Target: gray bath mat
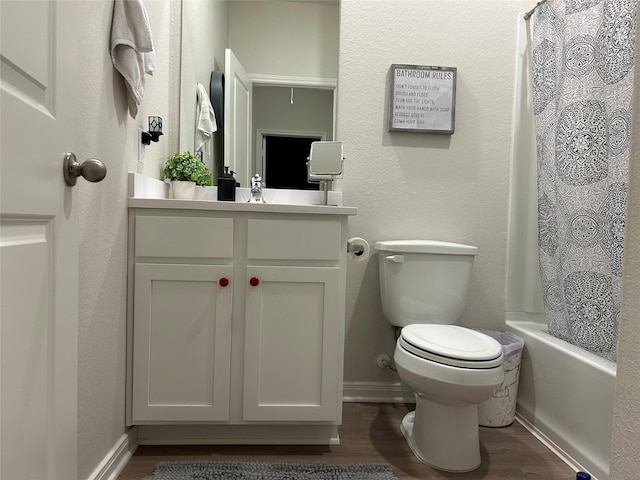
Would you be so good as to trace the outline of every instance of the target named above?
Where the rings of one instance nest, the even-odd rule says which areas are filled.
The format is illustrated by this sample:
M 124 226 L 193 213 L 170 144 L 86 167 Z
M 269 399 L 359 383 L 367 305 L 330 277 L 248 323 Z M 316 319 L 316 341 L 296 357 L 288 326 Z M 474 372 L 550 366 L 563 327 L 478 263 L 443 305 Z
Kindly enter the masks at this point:
M 326 464 L 318 463 L 304 464 L 252 462 L 210 461 L 171 461 L 158 463 L 155 468 L 153 475 L 146 480 L 397 480 L 389 466 L 385 464 Z

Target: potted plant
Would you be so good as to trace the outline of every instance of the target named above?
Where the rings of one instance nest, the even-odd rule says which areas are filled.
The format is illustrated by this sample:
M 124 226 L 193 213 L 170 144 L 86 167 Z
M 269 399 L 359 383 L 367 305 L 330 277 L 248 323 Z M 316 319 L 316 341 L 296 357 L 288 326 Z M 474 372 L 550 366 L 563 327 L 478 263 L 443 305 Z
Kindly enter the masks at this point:
M 206 165 L 196 156 L 188 151 L 181 153 L 176 153 L 167 159 L 163 168 L 162 172 L 164 179 L 171 181 L 172 186 L 173 198 L 193 198 L 196 185 L 205 186 L 212 186 L 212 176 Z

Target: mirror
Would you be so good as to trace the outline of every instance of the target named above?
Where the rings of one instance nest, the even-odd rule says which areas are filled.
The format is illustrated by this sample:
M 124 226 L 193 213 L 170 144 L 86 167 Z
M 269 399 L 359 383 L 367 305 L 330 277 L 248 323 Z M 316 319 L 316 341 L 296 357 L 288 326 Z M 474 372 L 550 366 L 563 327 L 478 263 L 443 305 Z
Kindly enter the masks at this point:
M 339 4 L 337 0 L 272 0 L 252 1 L 220 0 L 183 0 L 180 124 L 180 150 L 194 150 L 196 106 L 196 87 L 199 82 L 208 89 L 212 71 L 225 71 L 225 49 L 231 49 L 251 79 L 254 91 L 268 87 L 277 87 L 287 93 L 269 93 L 267 97 L 270 101 L 253 102 L 249 120 L 247 147 L 239 149 L 232 169 L 240 173 L 242 178 L 236 177 L 243 187 L 249 186 L 249 180 L 254 173 L 260 173 L 269 185 L 267 162 L 262 150 L 261 135 L 289 136 L 294 137 L 307 136 L 315 140 L 334 140 L 335 96 L 338 56 Z M 229 147 L 229 139 L 239 140 L 225 120 L 224 125 L 215 132 L 203 158 L 214 174 L 214 181 L 222 173 Z M 308 123 L 297 113 L 292 125 L 285 125 L 281 120 L 292 118 L 294 108 L 302 111 L 303 89 L 330 91 L 328 127 L 318 127 L 318 108 L 307 112 Z M 277 97 L 286 96 L 286 101 L 280 101 L 277 114 L 272 109 Z M 264 123 L 266 118 L 270 118 L 278 123 Z M 266 115 L 262 109 L 267 108 L 270 114 Z M 273 161 L 288 161 L 285 157 Z M 306 168 L 299 169 L 306 175 Z
M 343 155 L 343 146 L 341 142 L 329 142 L 318 141 L 311 144 L 308 166 L 309 176 L 309 180 L 324 180 L 324 177 L 332 177 L 342 175 Z
M 313 142 L 310 149 L 310 153 L 308 161 L 308 178 L 309 182 L 317 182 L 324 193 L 324 205 L 328 205 L 328 198 L 329 191 L 333 189 L 333 182 L 338 175 L 341 175 L 343 162 L 343 148 L 341 142 Z

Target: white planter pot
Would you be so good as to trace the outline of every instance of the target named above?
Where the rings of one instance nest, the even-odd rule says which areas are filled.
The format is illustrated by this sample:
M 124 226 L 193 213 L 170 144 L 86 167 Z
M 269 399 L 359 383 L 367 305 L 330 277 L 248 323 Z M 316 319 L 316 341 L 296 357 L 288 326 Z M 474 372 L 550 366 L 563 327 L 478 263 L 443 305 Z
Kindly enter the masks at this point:
M 193 199 L 195 194 L 195 182 L 189 181 L 171 181 L 172 189 L 172 195 L 174 199 Z

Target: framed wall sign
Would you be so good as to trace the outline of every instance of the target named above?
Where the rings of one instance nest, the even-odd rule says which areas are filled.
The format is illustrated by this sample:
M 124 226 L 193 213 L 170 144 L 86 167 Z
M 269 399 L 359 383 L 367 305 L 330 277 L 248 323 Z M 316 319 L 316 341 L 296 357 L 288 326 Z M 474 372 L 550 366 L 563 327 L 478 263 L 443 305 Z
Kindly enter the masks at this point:
M 456 67 L 427 66 L 393 64 L 391 67 L 390 86 L 389 131 L 403 131 L 454 134 L 456 82 L 457 72 Z

